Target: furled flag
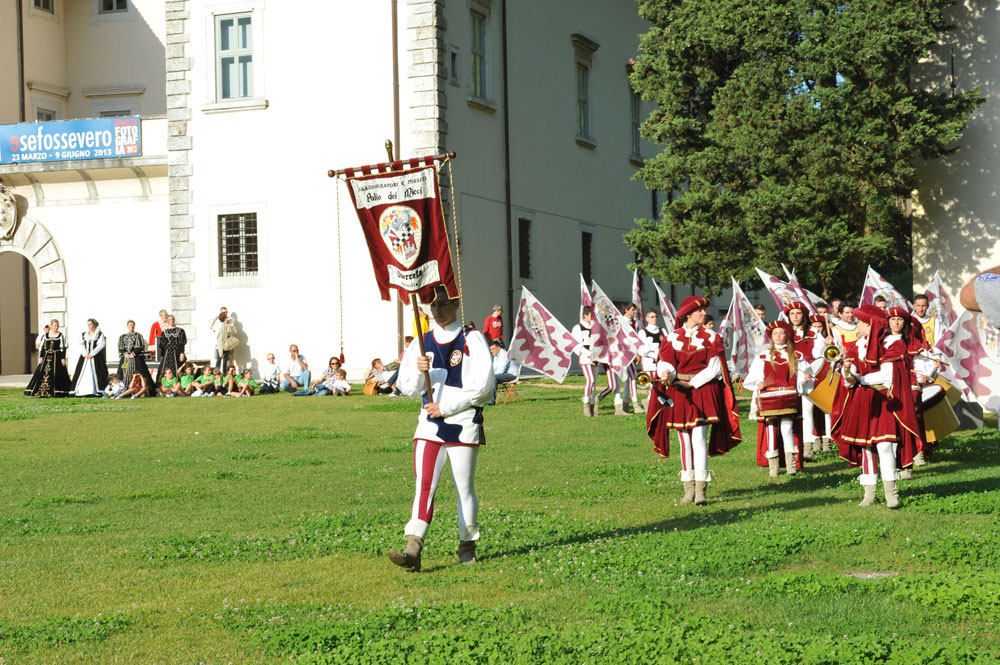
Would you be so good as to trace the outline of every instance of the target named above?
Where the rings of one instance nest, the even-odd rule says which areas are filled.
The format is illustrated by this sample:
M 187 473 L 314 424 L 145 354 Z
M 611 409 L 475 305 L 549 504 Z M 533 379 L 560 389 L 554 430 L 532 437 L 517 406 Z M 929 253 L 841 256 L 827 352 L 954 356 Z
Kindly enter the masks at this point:
M 533 296 L 528 289 L 522 286 L 522 292 L 509 349 L 509 356 L 522 366 L 531 368 L 562 383 L 571 365 L 573 355 L 579 343 L 567 329 Z
M 657 293 L 660 312 L 663 322 L 662 326 L 665 330 L 670 331 L 674 330 L 676 326 L 676 312 L 670 300 L 665 295 L 657 283 L 653 281 L 654 287 Z
M 434 285 L 443 284 L 451 298 L 460 297 L 453 273 L 449 243 L 443 215 L 435 166 L 431 166 L 372 174 L 366 166 L 361 175 L 355 175 L 354 169 L 346 169 L 348 188 L 366 239 L 382 300 L 390 300 L 390 289 L 396 289 L 404 297 L 416 292 L 424 303 L 430 302 Z
M 986 402 L 992 391 L 987 382 L 993 375 L 989 365 L 995 366 L 998 359 L 998 337 L 997 330 L 991 326 L 983 315 L 973 312 L 964 312 L 934 345 L 945 357 L 953 373 L 953 377 L 946 372 L 945 376 L 968 396 L 979 400 L 983 405 L 997 411 L 996 405 L 989 406 Z
M 766 327 L 736 280 L 732 278 L 733 297 L 720 334 L 724 335 L 723 339 L 726 346 L 726 356 L 734 371 L 741 376 L 746 376 L 752 361 L 761 351 L 766 339 Z
M 941 279 L 939 272 L 936 271 L 932 280 L 928 286 L 925 294 L 928 300 L 929 305 L 927 314 L 935 316 L 937 321 L 941 323 L 941 328 L 952 325 L 957 317 L 950 296 Z
M 641 281 L 636 270 L 634 268 L 632 286 L 632 303 L 636 306 L 638 320 L 641 321 L 644 313 L 641 291 Z
M 822 304 L 826 304 L 826 302 L 823 298 L 811 291 L 801 286 L 794 272 L 788 268 L 782 263 L 782 267 L 789 281 L 789 285 L 800 290 L 805 297 L 807 297 L 802 300 L 810 302 L 813 306 Z
M 604 363 L 608 363 L 608 353 L 607 340 L 608 336 L 594 306 L 594 300 L 582 274 L 581 275 L 581 297 L 580 320 L 583 321 L 583 311 L 584 307 L 590 307 L 592 310 L 591 333 L 594 337 L 594 341 L 591 349 L 592 357 L 595 362 Z
M 912 312 L 912 305 L 895 287 L 869 266 L 867 272 L 864 284 L 862 296 L 859 306 L 874 304 L 875 297 L 880 295 L 887 300 L 887 308 L 900 307 Z
M 794 286 L 755 268 L 763 283 L 765 288 L 769 291 L 780 313 L 789 304 L 793 302 L 800 301 L 804 303 L 813 315 L 816 313 L 815 307 L 803 290 L 796 285 Z
M 595 323 L 592 334 L 605 335 L 605 346 L 607 353 L 607 360 L 602 361 L 609 365 L 614 371 L 619 372 L 630 364 L 638 353 L 642 343 L 636 332 L 627 318 L 619 312 L 612 301 L 606 296 L 597 283 L 592 281 L 594 319 Z M 600 321 L 602 332 L 598 332 L 596 322 Z

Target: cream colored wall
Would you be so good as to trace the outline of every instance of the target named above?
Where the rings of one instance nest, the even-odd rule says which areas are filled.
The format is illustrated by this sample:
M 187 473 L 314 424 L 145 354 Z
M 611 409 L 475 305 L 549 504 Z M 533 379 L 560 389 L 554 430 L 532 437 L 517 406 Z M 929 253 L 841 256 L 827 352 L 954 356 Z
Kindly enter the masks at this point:
M 56 9 L 55 13 L 51 14 L 33 8 L 30 0 L 24 0 L 25 81 L 29 83 L 36 81 L 66 88 L 66 40 L 67 6 L 72 12 L 72 6 L 81 0 L 54 0 Z M 26 112 L 28 122 L 34 121 L 32 109 L 32 91 L 26 91 L 28 108 Z M 64 104 L 59 112 L 64 113 L 66 109 Z
M 146 89 L 139 99 L 139 113 L 146 115 L 164 114 L 166 110 L 165 81 L 165 12 L 162 0 L 130 0 L 136 11 L 133 20 L 94 22 L 92 0 L 75 0 L 69 3 L 66 18 L 68 28 L 66 40 L 67 76 L 71 90 L 68 113 L 72 117 L 92 117 L 91 104 L 95 99 L 83 95 L 83 89 L 139 85 Z
M 1000 153 L 997 148 L 1000 125 L 1000 77 L 995 62 L 1000 43 L 1000 7 L 993 3 L 973 3 L 967 1 L 949 11 L 956 28 L 943 36 L 942 43 L 933 49 L 932 57 L 914 69 L 914 82 L 930 91 L 947 92 L 951 77 L 951 53 L 953 48 L 956 89 L 963 92 L 979 82 L 989 100 L 976 112 L 956 146 L 957 152 L 942 159 L 919 164 L 923 183 L 917 195 L 917 207 L 913 227 L 914 265 L 914 287 L 924 289 L 937 269 L 954 297 L 960 287 L 981 270 L 1000 264 L 1000 218 L 998 214 L 998 180 L 1000 176 Z
M 18 84 L 17 47 L 15 31 L 16 21 L 16 8 L 12 2 L 0 3 L 0 26 L 4 26 L 5 38 L 0 41 L 0 123 L 15 123 L 19 120 L 18 107 Z

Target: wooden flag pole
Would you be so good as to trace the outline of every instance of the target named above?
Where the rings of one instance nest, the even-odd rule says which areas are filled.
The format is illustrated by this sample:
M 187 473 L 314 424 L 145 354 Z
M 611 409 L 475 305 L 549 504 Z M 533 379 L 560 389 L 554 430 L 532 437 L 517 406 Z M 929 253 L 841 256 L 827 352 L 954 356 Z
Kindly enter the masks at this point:
M 413 291 L 411 294 L 411 301 L 415 322 L 418 346 L 421 357 L 426 357 L 426 351 L 424 339 L 424 331 L 422 327 L 417 294 Z M 390 170 L 395 170 L 403 168 L 396 161 L 394 155 L 393 144 L 391 140 L 386 140 L 385 145 L 389 161 L 389 166 Z M 429 402 L 434 402 L 430 377 L 429 371 L 424 371 L 425 387 Z

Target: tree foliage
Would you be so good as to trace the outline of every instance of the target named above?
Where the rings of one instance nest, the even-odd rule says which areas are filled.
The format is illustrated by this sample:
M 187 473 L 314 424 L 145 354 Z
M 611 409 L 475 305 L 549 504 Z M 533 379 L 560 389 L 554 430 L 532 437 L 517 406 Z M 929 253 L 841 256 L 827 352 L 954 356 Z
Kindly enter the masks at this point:
M 794 266 L 800 281 L 828 295 L 855 289 L 869 262 L 886 274 L 910 271 L 910 197 L 919 184 L 914 162 L 947 154 L 975 109 L 986 100 L 978 88 L 953 96 L 928 92 L 910 85 L 910 69 L 947 28 L 943 14 L 948 0 L 836 0 L 638 0 L 641 16 L 650 23 L 630 79 L 634 90 L 658 106 L 642 126 L 643 137 L 664 147 L 636 174 L 653 190 L 672 193 L 657 220 L 638 220 L 638 228 L 626 234 L 626 242 L 638 253 L 638 265 L 650 275 L 670 282 L 728 286 L 730 274 L 741 280 L 754 279 L 754 265 L 776 274 L 780 262 Z

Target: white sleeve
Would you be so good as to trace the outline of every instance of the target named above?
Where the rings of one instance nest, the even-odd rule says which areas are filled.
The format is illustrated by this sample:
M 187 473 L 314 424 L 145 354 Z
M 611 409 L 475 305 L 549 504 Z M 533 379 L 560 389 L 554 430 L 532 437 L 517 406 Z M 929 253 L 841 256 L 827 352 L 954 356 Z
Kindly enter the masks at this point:
M 753 361 L 743 382 L 743 386 L 749 390 L 755 391 L 763 381 L 764 375 L 764 367 L 765 359 L 758 355 Z
M 810 369 L 807 364 L 803 363 L 799 368 L 796 379 L 797 392 L 801 395 L 806 395 L 811 392 L 812 392 L 815 386 L 815 380 L 811 374 L 807 376 L 806 372 Z
M 662 380 L 668 382 L 672 382 L 676 376 L 676 368 L 671 364 L 665 361 L 658 361 L 656 367 L 656 371 Z
M 700 388 L 716 378 L 720 378 L 722 370 L 720 356 L 715 356 L 710 359 L 707 367 L 694 375 L 689 383 L 694 388 Z
M 892 384 L 893 367 L 891 362 L 886 362 L 881 364 L 880 368 L 875 372 L 869 373 L 858 377 L 858 380 L 861 385 L 869 386 L 879 384 L 888 386 Z
M 417 370 L 417 359 L 420 355 L 418 340 L 413 340 L 405 350 L 403 357 L 400 362 L 399 371 L 397 378 L 397 389 L 407 397 L 419 397 L 425 390 L 424 374 Z
M 823 338 L 816 334 L 814 338 L 812 354 L 814 359 L 818 358 L 822 358 L 826 345 Z
M 469 354 L 463 361 L 462 372 L 462 389 L 458 391 L 446 391 L 440 399 L 439 404 L 442 416 L 446 418 L 473 407 L 485 405 L 492 397 L 495 386 L 491 355 L 484 336 L 480 332 L 473 331 L 466 334 L 466 343 Z
M 106 339 L 105 334 L 101 333 L 96 340 L 96 344 L 91 354 L 96 356 L 100 351 L 104 349 L 106 345 Z

